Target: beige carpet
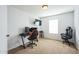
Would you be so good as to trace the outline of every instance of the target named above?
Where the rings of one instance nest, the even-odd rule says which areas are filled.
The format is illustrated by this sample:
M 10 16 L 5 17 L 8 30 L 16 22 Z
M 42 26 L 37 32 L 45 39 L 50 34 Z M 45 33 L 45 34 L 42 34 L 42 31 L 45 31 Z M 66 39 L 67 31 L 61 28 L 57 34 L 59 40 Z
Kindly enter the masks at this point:
M 13 53 L 15 54 L 72 54 L 79 53 L 79 51 L 78 51 L 74 48 L 71 46 L 70 47 L 66 44 L 64 44 L 61 42 L 55 40 L 45 39 L 39 39 L 39 42 L 37 42 L 37 46 L 34 46 L 34 48 L 26 47 L 26 49 L 20 48 L 22 49 L 15 50 L 17 51 Z M 10 51 L 10 53 L 11 53 L 11 52 Z

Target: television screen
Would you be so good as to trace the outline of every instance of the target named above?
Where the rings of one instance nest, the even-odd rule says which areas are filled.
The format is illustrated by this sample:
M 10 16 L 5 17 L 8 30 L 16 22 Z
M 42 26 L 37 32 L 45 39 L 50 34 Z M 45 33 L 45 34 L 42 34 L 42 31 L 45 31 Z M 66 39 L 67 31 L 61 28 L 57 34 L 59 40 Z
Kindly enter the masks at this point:
M 42 21 L 37 19 L 35 19 L 34 24 L 37 25 L 41 26 L 42 25 Z

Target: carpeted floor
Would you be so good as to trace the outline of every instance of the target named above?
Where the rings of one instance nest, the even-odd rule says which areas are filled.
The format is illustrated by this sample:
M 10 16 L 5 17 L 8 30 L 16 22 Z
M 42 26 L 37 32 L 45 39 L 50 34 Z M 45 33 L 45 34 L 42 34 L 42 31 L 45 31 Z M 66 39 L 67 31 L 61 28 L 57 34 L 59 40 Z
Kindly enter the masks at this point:
M 9 54 L 76 54 L 77 53 L 78 55 L 79 52 L 79 51 L 78 51 L 72 46 L 68 46 L 67 44 L 63 44 L 62 42 L 54 40 L 46 39 L 39 39 L 39 42 L 37 42 L 37 46 L 34 46 L 34 48 L 26 47 L 26 49 L 24 49 L 21 47 L 19 47 L 9 51 Z

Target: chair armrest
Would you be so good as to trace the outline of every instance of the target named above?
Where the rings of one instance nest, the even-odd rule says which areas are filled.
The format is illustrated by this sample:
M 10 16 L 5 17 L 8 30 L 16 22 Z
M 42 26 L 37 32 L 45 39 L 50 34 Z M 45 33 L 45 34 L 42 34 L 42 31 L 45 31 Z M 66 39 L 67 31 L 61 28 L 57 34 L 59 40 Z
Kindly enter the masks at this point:
M 65 33 L 61 33 L 60 35 L 65 35 Z
M 67 35 L 65 33 L 61 33 L 61 37 L 65 37 Z

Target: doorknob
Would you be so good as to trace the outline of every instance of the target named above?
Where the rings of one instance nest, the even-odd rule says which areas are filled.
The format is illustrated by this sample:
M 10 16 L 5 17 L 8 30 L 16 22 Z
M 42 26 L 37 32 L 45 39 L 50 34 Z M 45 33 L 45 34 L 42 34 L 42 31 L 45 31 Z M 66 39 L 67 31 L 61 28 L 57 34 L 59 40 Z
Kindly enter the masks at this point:
M 9 37 L 11 35 L 7 34 L 6 37 Z

